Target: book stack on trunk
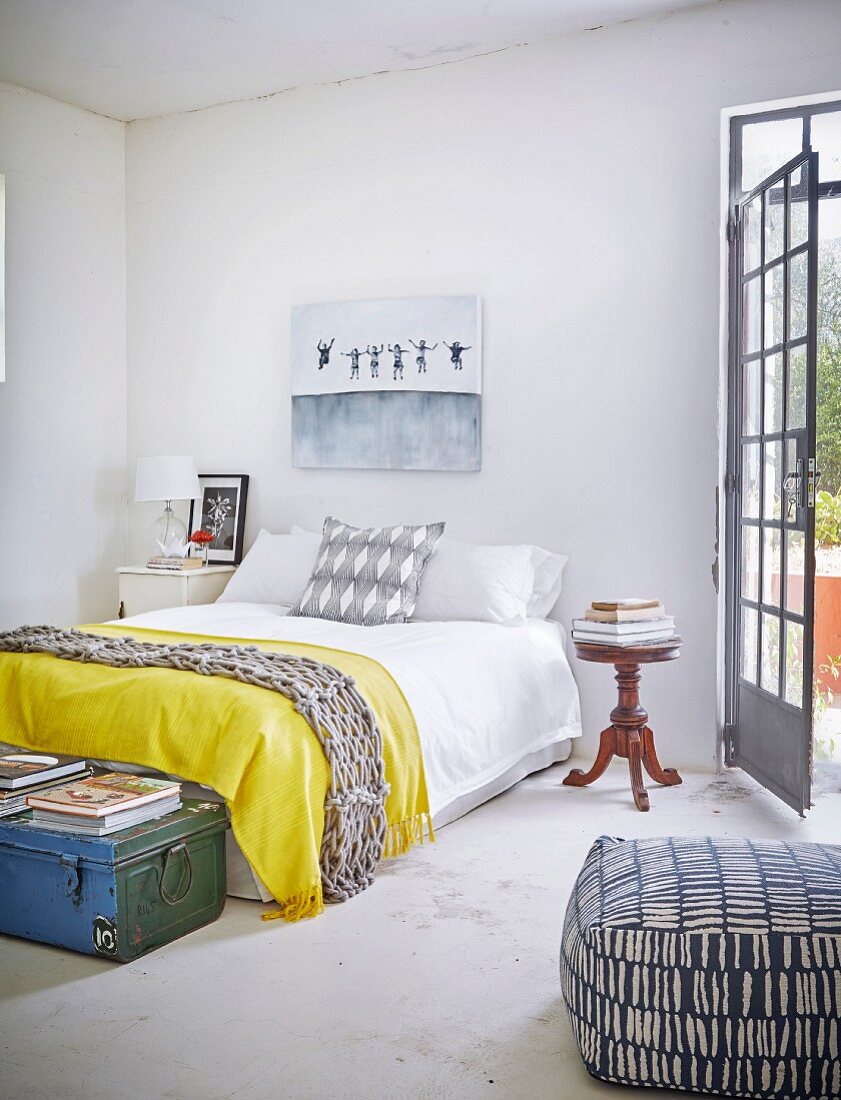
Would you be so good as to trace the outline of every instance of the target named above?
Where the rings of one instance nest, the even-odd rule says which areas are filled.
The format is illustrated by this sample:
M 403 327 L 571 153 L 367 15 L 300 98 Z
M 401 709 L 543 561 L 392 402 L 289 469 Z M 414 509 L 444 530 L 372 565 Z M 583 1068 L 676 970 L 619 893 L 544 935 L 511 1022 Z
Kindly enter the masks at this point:
M 27 806 L 33 810 L 31 826 L 53 832 L 92 836 L 103 836 L 164 816 L 181 808 L 180 784 L 169 780 L 114 773 L 107 773 L 27 798 Z
M 572 638 L 575 642 L 616 647 L 634 647 L 661 643 L 675 636 L 674 618 L 667 615 L 663 606 L 658 599 L 625 598 L 616 600 L 594 601 L 583 618 L 573 620 Z
M 39 754 L 21 752 L 0 756 L 0 818 L 24 812 L 27 807 L 27 796 L 37 793 L 47 792 L 90 775 L 91 771 L 85 760 L 71 756 Z

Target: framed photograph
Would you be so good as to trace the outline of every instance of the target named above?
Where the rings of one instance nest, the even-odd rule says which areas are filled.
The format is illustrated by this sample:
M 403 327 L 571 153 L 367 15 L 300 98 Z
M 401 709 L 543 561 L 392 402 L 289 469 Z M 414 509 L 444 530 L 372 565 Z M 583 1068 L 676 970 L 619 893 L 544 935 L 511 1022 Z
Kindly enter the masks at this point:
M 249 475 L 234 475 L 199 474 L 201 497 L 191 501 L 188 535 L 200 528 L 213 534 L 213 539 L 208 546 L 208 564 L 240 564 L 243 554 L 245 514 Z

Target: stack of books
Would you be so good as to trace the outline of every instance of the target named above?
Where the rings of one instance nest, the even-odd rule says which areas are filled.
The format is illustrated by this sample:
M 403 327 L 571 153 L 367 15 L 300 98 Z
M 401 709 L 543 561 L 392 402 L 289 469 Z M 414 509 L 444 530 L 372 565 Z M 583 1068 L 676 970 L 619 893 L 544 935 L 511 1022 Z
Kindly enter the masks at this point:
M 574 641 L 590 644 L 617 647 L 627 647 L 658 644 L 675 636 L 674 618 L 666 615 L 664 606 L 656 599 L 626 598 L 616 600 L 594 601 L 583 618 L 573 620 L 572 637 Z
M 45 792 L 90 775 L 91 771 L 84 759 L 62 755 L 48 755 L 21 752 L 0 756 L 0 818 L 23 812 L 27 808 L 27 795 Z
M 26 798 L 27 804 L 32 810 L 32 825 L 49 831 L 90 836 L 104 836 L 180 810 L 180 782 L 114 773 L 108 773 Z
M 197 557 L 168 557 L 160 555 L 149 558 L 146 564 L 146 568 L 173 572 L 201 568 L 204 564 L 202 559 Z

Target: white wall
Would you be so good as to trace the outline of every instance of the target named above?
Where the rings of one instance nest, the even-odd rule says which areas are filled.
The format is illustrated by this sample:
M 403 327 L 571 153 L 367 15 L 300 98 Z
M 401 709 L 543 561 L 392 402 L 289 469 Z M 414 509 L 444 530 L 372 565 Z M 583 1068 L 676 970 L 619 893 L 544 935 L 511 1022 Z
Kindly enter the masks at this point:
M 836 87 L 841 9 L 833 0 L 737 0 L 662 19 L 632 23 L 423 71 L 384 75 L 129 125 L 127 139 L 129 468 L 139 453 L 194 452 L 205 471 L 251 473 L 248 537 L 261 525 L 281 531 L 295 521 L 317 526 L 329 511 L 358 524 L 446 519 L 451 535 L 477 540 L 538 542 L 572 555 L 561 611 L 567 620 L 597 595 L 658 594 L 676 615 L 687 644 L 680 663 L 646 671 L 643 689 L 667 764 L 712 768 L 716 743 L 716 597 L 713 580 L 717 476 L 720 110 L 727 105 Z M 294 301 L 478 292 L 485 309 L 484 467 L 480 474 L 292 470 L 290 463 L 289 316 Z M 579 666 L 589 753 L 615 699 L 608 669 Z M 142 557 L 150 512 L 131 507 L 133 553 Z
M 6 381 L 0 385 L 0 537 L 3 549 L 0 573 L 0 628 L 41 621 L 68 624 L 115 614 L 114 570 L 125 546 L 125 449 L 126 445 L 124 125 L 21 89 L 0 84 L 0 169 L 6 176 Z

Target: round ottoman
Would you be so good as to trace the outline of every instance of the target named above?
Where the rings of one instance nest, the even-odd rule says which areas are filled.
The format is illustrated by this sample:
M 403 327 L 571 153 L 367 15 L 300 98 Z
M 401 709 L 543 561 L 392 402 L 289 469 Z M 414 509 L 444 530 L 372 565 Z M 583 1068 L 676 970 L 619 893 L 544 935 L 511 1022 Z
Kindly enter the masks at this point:
M 568 1012 L 584 1064 L 593 1076 L 610 1082 L 713 1093 L 732 1097 L 817 1098 L 841 1097 L 839 1042 L 841 1003 L 841 846 L 705 838 L 668 838 L 629 840 L 602 837 L 593 845 L 573 889 L 566 916 L 561 953 L 561 981 Z

